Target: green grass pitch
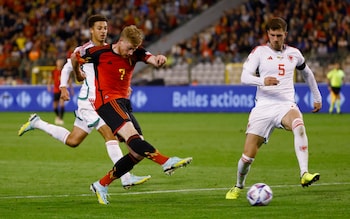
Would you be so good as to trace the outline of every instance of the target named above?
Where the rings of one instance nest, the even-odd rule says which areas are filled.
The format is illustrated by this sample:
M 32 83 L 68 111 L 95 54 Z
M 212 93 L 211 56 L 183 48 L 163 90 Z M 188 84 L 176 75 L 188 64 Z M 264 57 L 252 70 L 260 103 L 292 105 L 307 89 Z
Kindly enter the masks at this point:
M 107 155 L 103 139 L 96 130 L 77 148 L 69 148 L 40 130 L 30 131 L 21 137 L 17 136 L 18 129 L 27 119 L 30 113 L 0 113 L 0 218 L 32 219 L 45 218 L 86 218 L 164 219 L 180 218 L 185 219 L 266 218 L 347 218 L 350 214 L 350 114 L 335 115 L 321 114 L 305 114 L 304 118 L 309 141 L 309 172 L 320 172 L 321 176 L 320 181 L 307 188 L 302 188 L 299 184 L 299 170 L 294 151 L 292 133 L 276 129 L 267 145 L 263 146 L 257 156 L 248 177 L 243 195 L 237 200 L 225 200 L 225 194 L 235 181 L 236 165 L 243 149 L 244 135 L 248 114 L 214 113 L 135 113 L 141 125 L 146 139 L 166 155 L 183 157 L 192 156 L 194 161 L 188 167 L 177 170 L 171 177 L 163 174 L 161 167 L 148 160 L 144 160 L 131 171 L 137 175 L 152 175 L 152 179 L 144 184 L 124 191 L 118 179 L 109 188 L 111 205 L 105 206 L 98 204 L 96 197 L 89 190 L 89 185 L 104 175 L 113 166 Z M 270 205 L 263 207 L 250 207 L 245 196 L 248 186 L 258 182 L 264 182 L 272 188 L 274 197 Z M 74 117 L 72 113 L 65 113 L 65 127 L 71 130 Z M 54 118 L 53 113 L 39 113 L 42 119 L 53 122 Z M 120 144 L 125 153 L 125 145 Z

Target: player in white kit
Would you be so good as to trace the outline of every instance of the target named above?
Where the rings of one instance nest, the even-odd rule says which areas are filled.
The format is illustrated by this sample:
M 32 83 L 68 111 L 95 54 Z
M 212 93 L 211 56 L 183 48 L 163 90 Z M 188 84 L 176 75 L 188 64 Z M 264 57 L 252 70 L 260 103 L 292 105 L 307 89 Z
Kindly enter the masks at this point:
M 295 152 L 299 163 L 301 184 L 303 187 L 308 186 L 320 179 L 320 174 L 316 173 L 312 174 L 308 172 L 308 141 L 303 120 L 302 114 L 295 102 L 294 77 L 295 68 L 301 74 L 308 85 L 314 98 L 314 108 L 311 112 L 318 112 L 322 106 L 322 98 L 312 71 L 306 64 L 303 56 L 297 48 L 290 47 L 284 43 L 287 35 L 287 24 L 282 18 L 272 18 L 266 26 L 267 34 L 269 42 L 265 45 L 258 46 L 250 53 L 244 64 L 241 79 L 242 84 L 257 86 L 255 107 L 251 111 L 249 116 L 243 153 L 238 162 L 237 181 L 233 187 L 226 193 L 226 199 L 237 199 L 240 193 L 245 185 L 245 181 L 251 165 L 259 149 L 263 143 L 267 143 L 270 136 L 275 128 L 281 128 L 293 132 Z
M 92 62 L 82 65 L 82 70 L 86 77 L 80 89 L 77 103 L 78 108 L 75 112 L 76 119 L 75 120 L 73 130 L 69 131 L 63 127 L 50 124 L 43 120 L 36 114 L 31 115 L 28 122 L 23 125 L 19 130 L 18 135 L 22 135 L 26 132 L 35 129 L 39 129 L 44 131 L 54 138 L 71 147 L 77 147 L 86 137 L 94 129 L 98 130 L 105 140 L 106 148 L 109 156 L 114 165 L 123 155 L 119 146 L 119 142 L 112 132 L 110 128 L 96 112 L 92 104 L 95 98 L 95 86 L 94 82 L 95 78 L 94 71 Z M 88 18 L 88 23 L 90 30 L 91 40 L 82 46 L 75 49 L 75 51 L 84 51 L 91 47 L 105 45 L 105 40 L 107 36 L 107 18 L 100 15 L 94 15 Z M 61 98 L 66 101 L 70 100 L 70 95 L 67 86 L 73 67 L 70 59 L 68 59 L 62 70 L 61 75 L 61 82 L 60 86 L 61 90 Z M 126 172 L 121 178 L 122 186 L 127 189 L 135 185 L 141 184 L 150 179 L 150 176 L 136 176 Z

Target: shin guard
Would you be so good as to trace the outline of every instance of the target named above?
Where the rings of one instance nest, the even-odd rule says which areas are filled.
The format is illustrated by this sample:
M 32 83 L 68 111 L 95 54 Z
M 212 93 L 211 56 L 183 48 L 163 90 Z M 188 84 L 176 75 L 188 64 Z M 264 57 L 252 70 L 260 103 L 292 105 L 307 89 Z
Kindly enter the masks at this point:
M 144 140 L 143 141 L 139 135 L 134 135 L 129 138 L 126 143 L 130 146 L 130 148 L 138 154 L 144 157 L 147 157 L 149 153 L 150 154 L 154 153 L 156 150 L 153 146 Z
M 128 153 L 116 162 L 113 168 L 113 176 L 119 178 L 132 169 L 133 169 L 134 165 L 136 165 L 139 161 L 129 153 Z

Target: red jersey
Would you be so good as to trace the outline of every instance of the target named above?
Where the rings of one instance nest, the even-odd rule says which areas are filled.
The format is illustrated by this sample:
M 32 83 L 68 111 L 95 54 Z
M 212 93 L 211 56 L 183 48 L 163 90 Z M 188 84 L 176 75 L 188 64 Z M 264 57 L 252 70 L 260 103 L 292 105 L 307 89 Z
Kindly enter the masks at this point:
M 147 51 L 143 48 L 139 48 L 134 51 L 133 55 L 127 58 L 124 58 L 112 50 L 112 45 L 108 43 L 108 45 L 96 47 L 93 47 L 87 50 L 85 55 L 81 57 L 90 63 L 94 63 L 95 77 L 96 94 L 96 98 L 94 104 L 96 110 L 104 104 L 112 100 L 122 98 L 128 98 L 128 90 L 130 86 L 133 71 L 137 62 L 141 61 L 145 62 L 152 54 Z
M 60 86 L 60 82 L 61 70 L 58 70 L 56 67 L 52 72 L 52 77 L 54 85 L 53 88 L 53 93 L 59 93 L 61 92 L 59 86 Z

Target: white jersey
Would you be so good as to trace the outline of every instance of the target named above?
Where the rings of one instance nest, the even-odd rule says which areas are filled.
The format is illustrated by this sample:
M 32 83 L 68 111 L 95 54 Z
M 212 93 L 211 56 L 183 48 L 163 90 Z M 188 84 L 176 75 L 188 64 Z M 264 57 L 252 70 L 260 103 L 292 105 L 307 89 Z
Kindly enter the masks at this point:
M 74 125 L 79 127 L 88 133 L 90 133 L 94 127 L 98 130 L 105 123 L 98 115 L 95 111 L 93 104 L 95 100 L 95 73 L 93 63 L 86 63 L 81 66 L 82 71 L 85 73 L 86 77 L 81 86 L 78 97 L 78 103 L 77 101 L 78 108 L 75 112 L 76 118 Z M 70 59 L 68 59 L 62 70 L 61 77 L 61 83 L 60 87 L 67 86 L 68 79 L 70 74 L 73 71 L 73 67 Z M 75 48 L 74 52 L 80 51 L 81 56 L 85 54 L 86 50 L 94 46 L 95 46 L 91 40 L 80 47 Z
M 94 68 L 92 63 L 86 63 L 81 66 L 81 68 L 84 72 L 86 76 L 86 78 L 83 82 L 80 90 L 78 98 L 82 100 L 89 99 L 89 100 L 94 101 L 95 97 L 95 86 L 94 82 L 95 80 Z M 67 61 L 62 70 L 61 77 L 61 83 L 60 87 L 67 86 L 68 81 L 70 73 L 71 72 L 73 71 L 73 67 L 70 59 L 67 59 Z M 74 52 L 80 51 L 81 56 L 85 54 L 87 49 L 91 48 L 91 47 L 95 46 L 91 40 L 90 41 L 81 46 L 75 48 Z
M 81 66 L 81 70 L 85 73 L 86 77 L 86 78 L 83 82 L 82 86 L 79 93 L 79 97 L 77 97 L 81 100 L 89 100 L 90 102 L 94 102 L 95 98 L 95 73 L 93 63 L 86 63 Z M 83 56 L 86 52 L 86 50 L 94 46 L 95 46 L 92 41 L 89 41 L 89 42 L 83 45 L 83 46 L 78 47 L 73 51 L 75 52 L 79 51 L 81 56 Z
M 305 65 L 305 60 L 299 49 L 285 45 L 283 51 L 277 51 L 273 49 L 267 44 L 256 47 L 249 55 L 243 66 L 243 69 L 241 79 L 243 84 L 255 85 L 257 86 L 256 97 L 256 104 L 266 104 L 286 102 L 295 102 L 294 75 L 296 67 Z M 309 71 L 304 71 L 308 74 L 311 74 L 310 80 L 307 80 L 312 92 L 319 100 L 320 96 L 312 71 Z M 264 86 L 264 78 L 269 76 L 276 77 L 280 84 L 273 86 Z M 259 77 L 255 76 L 258 72 Z

